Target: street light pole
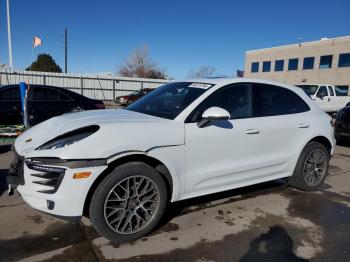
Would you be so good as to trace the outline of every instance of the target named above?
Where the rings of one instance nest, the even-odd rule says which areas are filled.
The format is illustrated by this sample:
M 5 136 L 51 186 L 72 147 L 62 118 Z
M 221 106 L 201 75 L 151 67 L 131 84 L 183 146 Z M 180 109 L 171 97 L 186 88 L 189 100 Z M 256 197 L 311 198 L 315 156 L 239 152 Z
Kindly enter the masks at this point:
M 10 11 L 9 0 L 7 0 L 7 22 L 8 38 L 8 42 L 9 58 L 9 65 L 11 70 L 13 69 L 12 52 L 12 47 L 11 34 L 10 17 Z

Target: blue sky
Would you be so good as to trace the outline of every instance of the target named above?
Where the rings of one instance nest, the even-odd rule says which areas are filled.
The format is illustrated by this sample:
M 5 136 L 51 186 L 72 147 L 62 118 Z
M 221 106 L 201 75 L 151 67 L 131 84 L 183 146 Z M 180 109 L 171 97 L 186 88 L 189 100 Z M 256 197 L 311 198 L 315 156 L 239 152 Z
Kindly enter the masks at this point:
M 116 72 L 118 67 L 133 49 L 145 45 L 149 46 L 151 57 L 175 79 L 183 79 L 191 69 L 195 69 L 203 65 L 209 65 L 216 68 L 216 74 L 232 76 L 234 70 L 244 68 L 244 56 L 246 50 L 296 43 L 300 37 L 305 41 L 316 40 L 322 37 L 333 37 L 350 35 L 350 0 L 316 0 L 226 1 L 181 1 L 133 1 L 47 0 L 11 0 L 13 55 L 15 68 L 23 69 L 30 64 L 32 39 L 35 34 L 43 39 L 43 46 L 36 49 L 35 53 L 46 52 L 52 55 L 63 69 L 64 61 L 64 28 L 68 27 L 69 39 L 69 60 L 68 71 L 78 73 Z M 0 0 L 0 63 L 8 63 L 5 6 L 6 0 Z

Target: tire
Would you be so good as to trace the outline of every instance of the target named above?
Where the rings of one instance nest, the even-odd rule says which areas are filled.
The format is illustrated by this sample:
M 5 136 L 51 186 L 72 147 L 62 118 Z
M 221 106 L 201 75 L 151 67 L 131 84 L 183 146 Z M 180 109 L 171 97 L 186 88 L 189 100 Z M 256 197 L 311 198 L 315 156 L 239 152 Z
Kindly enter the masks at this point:
M 327 175 L 328 171 L 330 157 L 330 153 L 328 149 L 322 144 L 318 142 L 309 142 L 304 148 L 300 155 L 293 174 L 289 181 L 289 185 L 297 189 L 304 191 L 314 191 L 318 190 L 324 181 Z M 317 151 L 325 158 L 322 162 L 322 167 L 320 164 L 316 165 L 314 163 L 310 163 L 310 158 L 314 158 Z M 316 168 L 321 168 L 321 166 L 323 170 L 320 175 L 316 172 Z M 304 171 L 306 170 L 313 170 L 310 172 Z M 313 183 L 311 183 L 314 177 Z
M 97 187 L 92 197 L 89 209 L 89 214 L 91 222 L 94 227 L 101 235 L 114 242 L 121 243 L 138 239 L 148 234 L 156 227 L 163 215 L 168 201 L 168 194 L 165 182 L 161 175 L 154 169 L 150 166 L 142 162 L 130 162 L 117 167 L 107 175 Z M 145 200 L 152 195 L 156 195 L 149 200 Z M 105 206 L 113 205 L 113 208 L 105 208 Z M 149 193 L 141 193 L 144 191 Z M 137 197 L 135 192 L 138 192 Z M 117 218 L 124 217 L 121 219 Z

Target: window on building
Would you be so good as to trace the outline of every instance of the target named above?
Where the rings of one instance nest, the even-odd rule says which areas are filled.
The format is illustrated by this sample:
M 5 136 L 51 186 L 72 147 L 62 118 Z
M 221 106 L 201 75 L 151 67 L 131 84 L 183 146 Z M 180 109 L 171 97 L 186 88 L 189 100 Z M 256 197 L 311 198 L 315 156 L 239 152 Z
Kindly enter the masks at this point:
M 289 71 L 293 70 L 297 70 L 298 68 L 298 58 L 293 58 L 295 59 L 289 59 L 288 65 L 288 69 Z
M 338 67 L 350 67 L 350 53 L 343 53 L 345 54 L 340 54 L 339 57 Z
M 335 91 L 337 96 L 348 96 L 349 90 L 349 86 L 345 85 L 336 85 L 335 87 Z
M 284 60 L 276 60 L 275 63 L 275 71 L 283 71 L 284 69 Z
M 334 56 L 330 55 L 324 55 L 326 56 L 321 56 L 320 60 L 320 64 L 319 68 L 322 69 L 327 69 L 331 68 L 332 64 L 332 57 Z
M 305 70 L 309 69 L 313 69 L 314 67 L 314 62 L 315 58 L 313 57 L 305 57 L 303 63 L 303 69 Z
M 252 73 L 259 72 L 259 62 L 253 62 L 251 65 L 251 71 Z
M 264 61 L 263 63 L 263 67 L 262 71 L 265 72 L 270 72 L 271 68 L 271 61 Z

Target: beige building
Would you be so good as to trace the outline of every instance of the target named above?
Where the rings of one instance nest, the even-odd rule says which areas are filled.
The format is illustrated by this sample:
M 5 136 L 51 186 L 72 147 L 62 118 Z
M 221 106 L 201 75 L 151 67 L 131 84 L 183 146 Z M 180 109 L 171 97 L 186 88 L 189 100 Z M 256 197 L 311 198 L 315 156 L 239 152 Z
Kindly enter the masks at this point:
M 336 86 L 337 89 L 342 91 L 349 90 L 350 84 L 350 36 L 331 38 L 323 38 L 319 41 L 307 42 L 302 43 L 256 50 L 247 51 L 245 63 L 245 77 L 254 78 L 266 79 L 289 83 L 294 85 L 301 84 L 327 84 Z

